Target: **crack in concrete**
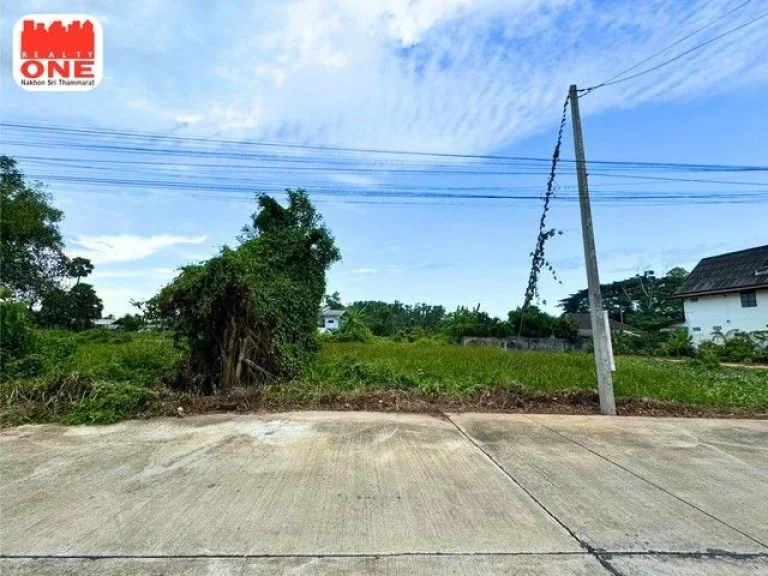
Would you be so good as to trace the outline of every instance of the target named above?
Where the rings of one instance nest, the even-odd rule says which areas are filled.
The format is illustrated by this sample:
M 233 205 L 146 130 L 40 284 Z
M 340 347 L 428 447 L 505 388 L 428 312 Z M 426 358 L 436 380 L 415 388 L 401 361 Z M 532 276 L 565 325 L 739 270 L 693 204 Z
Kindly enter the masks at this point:
M 592 546 L 587 542 L 577 536 L 573 530 L 562 521 L 551 511 L 535 496 L 526 488 L 509 472 L 488 452 L 465 430 L 447 414 L 445 414 L 446 419 L 454 426 L 461 435 L 483 454 L 500 471 L 514 484 L 518 487 L 530 498 L 548 515 L 559 525 L 585 550 L 612 576 L 623 576 L 623 574 L 610 564 L 608 559 L 601 557 L 600 553 Z
M 578 441 L 566 435 L 555 429 L 532 418 L 527 415 L 522 415 L 527 419 L 544 428 L 556 434 L 566 440 L 586 450 L 592 454 L 617 467 L 631 475 L 649 484 L 659 490 L 725 526 L 741 535 L 765 548 L 768 548 L 768 544 L 750 535 L 681 497 L 676 494 L 613 460 Z

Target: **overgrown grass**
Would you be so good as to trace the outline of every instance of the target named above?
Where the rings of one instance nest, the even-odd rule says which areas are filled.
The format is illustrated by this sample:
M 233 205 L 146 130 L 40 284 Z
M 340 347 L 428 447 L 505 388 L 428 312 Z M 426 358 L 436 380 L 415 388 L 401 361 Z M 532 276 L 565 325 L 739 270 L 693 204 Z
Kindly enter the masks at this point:
M 380 340 L 368 343 L 326 343 L 301 379 L 271 386 L 254 407 L 278 409 L 316 407 L 329 398 L 357 397 L 371 391 L 402 391 L 426 398 L 442 397 L 469 398 L 490 389 L 531 390 L 556 396 L 565 390 L 595 390 L 594 363 L 590 354 L 508 351 L 485 347 L 464 347 L 433 342 L 402 343 Z M 82 333 L 37 331 L 37 352 L 9 368 L 0 387 L 0 419 L 5 426 L 30 422 L 109 423 L 138 415 L 159 413 L 162 406 L 179 400 L 180 396 L 167 390 L 162 384 L 177 376 L 186 352 L 175 347 L 169 335 L 158 333 L 119 333 L 94 330 Z M 618 398 L 652 399 L 726 410 L 739 409 L 761 414 L 768 411 L 768 371 L 743 368 L 708 367 L 700 362 L 677 363 L 634 357 L 619 357 L 614 389 Z M 227 406 L 213 401 L 210 406 Z
M 369 344 L 326 344 L 307 375 L 308 383 L 321 389 L 354 390 L 365 387 L 392 389 L 415 389 L 428 393 L 453 394 L 469 394 L 488 387 L 515 386 L 542 391 L 595 388 L 594 363 L 592 355 L 544 352 L 505 351 L 488 347 L 467 347 L 433 344 L 403 344 L 380 341 Z M 635 398 L 649 398 L 710 407 L 729 408 L 768 409 L 768 371 L 733 368 L 709 368 L 694 361 L 680 364 L 659 360 L 640 358 L 618 357 L 615 378 L 616 397 Z
M 153 403 L 160 395 L 162 382 L 175 376 L 185 352 L 173 346 L 172 339 L 161 333 L 128 333 L 94 330 L 78 333 L 48 330 L 35 331 L 36 351 L 24 358 L 9 365 L 0 388 L 0 417 L 4 426 L 28 422 L 111 423 L 152 408 Z

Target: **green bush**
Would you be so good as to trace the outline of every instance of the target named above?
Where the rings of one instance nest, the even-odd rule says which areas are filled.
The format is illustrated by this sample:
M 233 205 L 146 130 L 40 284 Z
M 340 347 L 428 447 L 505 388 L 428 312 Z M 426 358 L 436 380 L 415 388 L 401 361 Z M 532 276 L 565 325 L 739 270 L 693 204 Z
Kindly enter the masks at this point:
M 128 415 L 133 415 L 149 408 L 158 395 L 157 391 L 151 388 L 126 382 L 99 382 L 92 385 L 90 394 L 80 402 L 72 406 L 63 421 L 67 424 L 108 424 L 120 421 Z
M 747 335 L 739 335 L 726 340 L 722 346 L 720 355 L 723 360 L 728 361 L 735 362 L 752 361 L 756 353 L 755 347 Z
M 758 331 L 749 333 L 741 332 L 730 333 L 726 335 L 719 333 L 715 334 L 717 341 L 705 341 L 700 344 L 696 353 L 697 357 L 703 359 L 705 355 L 710 358 L 716 357 L 719 362 L 743 362 L 747 363 L 756 362 L 768 362 L 768 332 L 762 331 Z
M 20 302 L 0 301 L 0 368 L 5 373 L 6 364 L 12 360 L 17 360 L 32 352 L 36 345 L 33 333 L 32 322 L 26 306 Z
M 369 342 L 373 339 L 373 335 L 370 329 L 365 325 L 359 312 L 355 310 L 348 310 L 342 318 L 340 330 L 329 334 L 327 341 L 336 342 L 344 342 L 349 343 L 353 342 L 364 343 Z
M 672 336 L 664 345 L 663 349 L 665 353 L 670 356 L 681 357 L 689 357 L 694 355 L 694 348 L 691 336 L 684 330 L 677 330 Z
M 45 360 L 43 355 L 38 353 L 31 353 L 19 358 L 10 360 L 6 362 L 3 371 L 4 378 L 34 378 L 43 374 L 45 369 Z

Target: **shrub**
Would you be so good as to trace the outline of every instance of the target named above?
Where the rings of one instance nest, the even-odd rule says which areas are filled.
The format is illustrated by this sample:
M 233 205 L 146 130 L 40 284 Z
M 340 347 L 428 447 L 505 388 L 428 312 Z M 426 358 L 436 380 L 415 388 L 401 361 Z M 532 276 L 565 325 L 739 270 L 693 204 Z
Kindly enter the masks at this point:
M 5 375 L 7 364 L 11 361 L 20 359 L 34 350 L 36 344 L 33 333 L 31 320 L 25 305 L 18 302 L 0 301 L 0 337 L 2 341 L 0 348 L 0 369 Z
M 717 368 L 720 364 L 720 347 L 716 344 L 712 342 L 702 342 L 699 346 L 696 352 L 696 357 L 701 360 L 706 367 L 711 368 Z
M 72 407 L 63 421 L 67 424 L 107 424 L 117 422 L 129 415 L 138 413 L 148 408 L 159 394 L 153 389 L 148 387 L 127 382 L 98 382 L 91 385 L 90 394 Z
M 363 343 L 370 342 L 373 338 L 373 334 L 363 321 L 360 313 L 355 310 L 348 310 L 345 314 L 339 330 L 329 335 L 327 340 L 333 342 L 356 342 Z
M 719 332 L 715 333 L 712 341 L 704 342 L 699 345 L 697 356 L 701 358 L 705 353 L 711 356 L 715 355 L 719 361 L 734 362 L 768 362 L 768 332 L 762 331 L 757 331 L 749 333 L 734 331 L 725 334 Z
M 33 348 L 34 344 L 34 340 L 32 332 L 32 323 L 25 305 L 19 302 L 3 301 L 0 304 L 0 331 L 2 331 L 2 351 L 10 357 L 18 358 L 22 356 Z
M 3 374 L 4 378 L 34 378 L 43 374 L 45 369 L 45 360 L 42 354 L 36 353 L 31 353 L 19 358 L 7 361 L 3 369 Z
M 694 354 L 694 349 L 691 336 L 685 330 L 677 330 L 672 336 L 664 345 L 663 349 L 666 354 L 670 356 L 680 356 L 689 357 Z

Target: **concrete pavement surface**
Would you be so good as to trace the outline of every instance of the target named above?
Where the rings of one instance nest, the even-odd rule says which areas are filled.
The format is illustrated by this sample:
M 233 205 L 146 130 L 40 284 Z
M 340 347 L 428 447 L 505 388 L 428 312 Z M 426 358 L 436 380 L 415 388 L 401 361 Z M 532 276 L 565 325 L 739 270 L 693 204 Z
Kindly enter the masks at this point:
M 0 575 L 156 575 L 357 574 L 576 575 L 635 574 L 768 575 L 768 421 L 635 418 L 491 414 L 459 414 L 442 417 L 409 414 L 306 412 L 270 415 L 220 415 L 130 422 L 100 427 L 23 426 L 0 432 Z

